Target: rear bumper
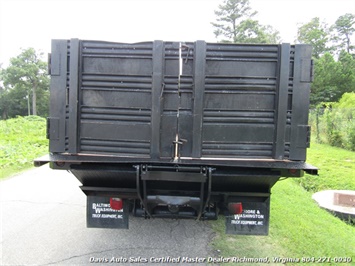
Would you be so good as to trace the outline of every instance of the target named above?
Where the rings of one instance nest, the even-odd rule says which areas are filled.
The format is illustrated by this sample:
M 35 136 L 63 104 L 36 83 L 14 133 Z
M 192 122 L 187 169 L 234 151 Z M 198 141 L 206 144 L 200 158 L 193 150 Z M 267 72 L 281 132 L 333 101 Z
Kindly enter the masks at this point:
M 96 165 L 115 164 L 119 165 L 126 164 L 130 164 L 134 165 L 139 164 L 164 165 L 197 166 L 201 165 L 211 167 L 224 167 L 239 168 L 243 169 L 247 168 L 260 169 L 268 169 L 278 171 L 280 171 L 280 177 L 301 177 L 305 172 L 312 175 L 318 175 L 318 168 L 315 167 L 303 161 L 280 160 L 270 159 L 259 159 L 227 158 L 204 158 L 198 159 L 181 157 L 178 161 L 173 161 L 170 159 L 165 159 L 153 160 L 149 158 L 120 157 L 112 156 L 92 155 L 82 154 L 49 154 L 34 160 L 34 165 L 37 167 L 47 163 L 51 163 L 51 168 L 56 169 L 61 169 L 70 170 L 70 165 L 81 164 Z

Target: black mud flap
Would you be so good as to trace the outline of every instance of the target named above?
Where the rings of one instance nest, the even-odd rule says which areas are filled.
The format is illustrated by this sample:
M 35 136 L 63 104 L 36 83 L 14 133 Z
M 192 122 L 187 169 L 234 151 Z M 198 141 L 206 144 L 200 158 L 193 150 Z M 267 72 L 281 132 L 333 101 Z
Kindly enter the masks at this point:
M 243 208 L 242 213 L 233 215 L 231 214 L 226 217 L 226 234 L 247 235 L 268 235 L 269 223 L 270 199 L 271 198 L 267 198 L 264 202 L 242 202 Z
M 110 204 L 110 197 L 87 196 L 87 227 L 92 228 L 109 228 L 124 229 L 128 229 L 129 225 L 129 205 L 128 201 L 123 201 L 123 210 L 117 210 L 111 209 Z

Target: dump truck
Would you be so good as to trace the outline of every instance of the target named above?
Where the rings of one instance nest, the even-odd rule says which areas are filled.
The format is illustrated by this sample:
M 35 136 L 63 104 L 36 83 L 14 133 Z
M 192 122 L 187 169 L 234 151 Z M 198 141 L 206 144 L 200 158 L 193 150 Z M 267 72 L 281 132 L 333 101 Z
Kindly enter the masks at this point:
M 38 166 L 49 162 L 52 169 L 68 170 L 82 183 L 81 189 L 87 197 L 87 227 L 128 229 L 131 215 L 148 219 L 159 218 L 213 220 L 224 214 L 226 222 L 226 234 L 267 235 L 269 227 L 271 187 L 281 179 L 302 177 L 306 173 L 317 175 L 317 168 L 306 163 L 306 151 L 310 144 L 310 129 L 308 121 L 310 86 L 313 76 L 313 65 L 311 57 L 312 46 L 301 44 L 237 44 L 209 43 L 201 40 L 193 42 L 167 42 L 159 40 L 149 42 L 127 43 L 72 39 L 68 40 L 52 40 L 52 49 L 49 57 L 50 91 L 50 115 L 47 121 L 47 137 L 49 141 L 49 155 L 34 162 Z

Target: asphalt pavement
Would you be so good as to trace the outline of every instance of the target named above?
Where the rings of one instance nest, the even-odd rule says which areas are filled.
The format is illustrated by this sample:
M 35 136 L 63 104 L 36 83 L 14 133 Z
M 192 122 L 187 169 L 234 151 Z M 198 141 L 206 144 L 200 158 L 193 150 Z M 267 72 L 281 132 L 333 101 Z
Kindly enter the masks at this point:
M 207 264 L 207 258 L 218 256 L 209 245 L 214 234 L 207 222 L 191 220 L 155 219 L 147 220 L 130 216 L 129 230 L 105 229 L 86 228 L 86 197 L 79 188 L 80 182 L 71 174 L 65 171 L 52 170 L 47 165 L 28 171 L 0 182 L 0 265 L 129 265 L 192 265 L 198 262 L 202 265 Z

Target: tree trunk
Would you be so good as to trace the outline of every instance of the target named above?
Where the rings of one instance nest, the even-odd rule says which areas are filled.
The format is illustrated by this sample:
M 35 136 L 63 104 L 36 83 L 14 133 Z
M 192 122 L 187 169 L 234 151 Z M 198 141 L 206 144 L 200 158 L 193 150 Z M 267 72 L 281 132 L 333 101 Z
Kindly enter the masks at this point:
M 6 108 L 5 108 L 2 113 L 2 119 L 5 120 L 8 118 L 7 113 L 7 112 Z
M 36 116 L 37 114 L 37 107 L 36 100 L 37 102 L 36 95 L 37 85 L 36 83 L 33 87 L 32 98 L 32 115 Z
M 347 46 L 347 53 L 350 53 L 350 38 L 348 34 L 346 34 Z

